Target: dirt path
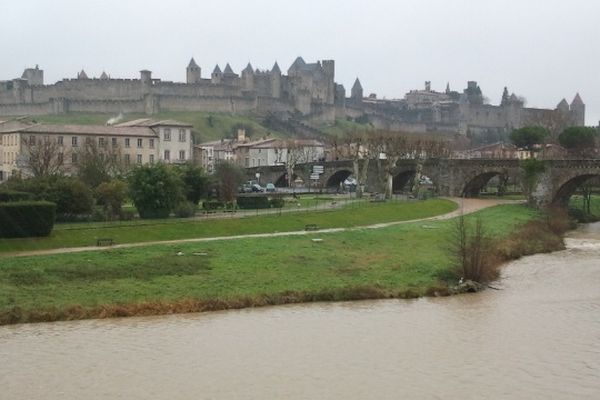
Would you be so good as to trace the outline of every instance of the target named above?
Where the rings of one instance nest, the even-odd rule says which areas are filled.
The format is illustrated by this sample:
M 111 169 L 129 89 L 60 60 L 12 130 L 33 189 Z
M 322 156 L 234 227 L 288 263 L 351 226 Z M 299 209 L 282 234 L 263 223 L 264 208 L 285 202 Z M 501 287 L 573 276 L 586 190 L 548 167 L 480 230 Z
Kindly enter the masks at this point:
M 436 221 L 449 219 L 463 214 L 467 214 L 500 204 L 510 204 L 519 203 L 523 201 L 508 200 L 447 198 L 459 205 L 458 209 L 449 213 L 425 218 L 368 225 L 351 227 L 322 229 L 315 231 L 296 231 L 250 234 L 242 235 L 182 239 L 121 244 L 107 247 L 99 247 L 95 246 L 64 248 L 9 253 L 1 254 L 0 258 L 5 257 L 14 257 L 47 255 L 84 252 L 87 251 L 102 251 L 114 249 L 131 248 L 141 247 L 162 244 L 170 244 L 204 242 L 245 239 L 252 238 L 263 238 L 289 236 L 312 235 L 317 234 L 342 232 L 365 229 L 379 229 L 392 226 L 417 222 L 422 221 Z

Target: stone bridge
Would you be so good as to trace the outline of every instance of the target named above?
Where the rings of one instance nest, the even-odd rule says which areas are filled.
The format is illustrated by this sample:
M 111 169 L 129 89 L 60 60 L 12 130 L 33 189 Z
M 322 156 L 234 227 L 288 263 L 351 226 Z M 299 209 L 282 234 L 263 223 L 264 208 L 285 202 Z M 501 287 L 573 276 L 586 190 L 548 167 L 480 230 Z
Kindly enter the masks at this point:
M 516 159 L 430 159 L 425 162 L 422 169 L 422 174 L 430 178 L 437 193 L 442 196 L 465 197 L 477 196 L 483 187 L 495 176 L 513 177 L 520 182 L 524 182 L 521 161 Z M 589 179 L 600 176 L 600 159 L 598 160 L 544 160 L 544 171 L 536 175 L 531 187 L 522 189 L 528 194 L 531 203 L 541 207 L 551 205 L 565 205 L 579 186 Z M 305 183 L 310 182 L 310 175 L 314 165 L 323 166 L 323 173 L 318 181 L 314 181 L 314 186 L 335 188 L 352 174 L 352 162 L 346 160 L 296 165 L 292 179 L 300 178 Z M 400 160 L 393 169 L 393 191 L 405 190 L 416 174 L 417 164 L 416 160 Z M 288 186 L 286 167 L 278 166 L 247 168 L 247 175 L 254 180 L 256 172 L 260 173 L 260 182 L 265 183 L 271 182 L 280 187 Z M 384 168 L 378 168 L 376 160 L 371 160 L 369 164 L 366 190 L 372 192 L 383 192 L 385 183 Z

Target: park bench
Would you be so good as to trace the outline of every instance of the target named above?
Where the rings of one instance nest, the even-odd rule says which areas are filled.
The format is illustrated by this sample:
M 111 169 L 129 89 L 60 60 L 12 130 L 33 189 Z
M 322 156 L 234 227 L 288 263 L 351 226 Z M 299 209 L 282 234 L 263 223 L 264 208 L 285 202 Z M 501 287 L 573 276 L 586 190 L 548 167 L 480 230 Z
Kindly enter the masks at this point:
M 114 240 L 111 238 L 100 238 L 98 239 L 97 239 L 96 243 L 98 247 L 103 246 L 113 246 L 114 244 Z
M 309 224 L 305 225 L 305 231 L 315 231 L 319 229 L 317 224 Z

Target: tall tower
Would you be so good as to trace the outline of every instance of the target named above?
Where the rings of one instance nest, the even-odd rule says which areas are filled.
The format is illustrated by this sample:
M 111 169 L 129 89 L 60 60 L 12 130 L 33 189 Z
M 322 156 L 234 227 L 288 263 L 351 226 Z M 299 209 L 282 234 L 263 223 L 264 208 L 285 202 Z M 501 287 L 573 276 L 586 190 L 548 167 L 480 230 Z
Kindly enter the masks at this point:
M 217 64 L 214 69 L 211 75 L 211 80 L 213 84 L 216 84 L 221 83 L 222 77 L 222 72 L 218 64 Z
M 357 77 L 351 89 L 351 98 L 355 101 L 362 101 L 363 97 L 363 89 L 358 77 Z
M 280 98 L 281 96 L 281 72 L 280 67 L 279 67 L 277 62 L 276 61 L 273 67 L 270 72 L 271 80 L 271 89 L 272 97 L 276 98 Z
M 570 105 L 570 109 L 574 124 L 578 126 L 585 126 L 585 106 L 578 92 Z
M 26 79 L 29 85 L 32 86 L 39 86 L 43 85 L 43 70 L 39 69 L 39 65 L 36 65 L 35 68 L 27 68 L 23 73 L 21 78 Z
M 201 69 L 196 63 L 193 57 L 192 57 L 186 69 L 186 82 L 189 84 L 195 84 L 200 82 L 201 78 Z
M 243 89 L 249 91 L 254 89 L 254 73 L 253 68 L 249 62 L 245 69 L 244 70 L 243 69 L 241 74 L 242 78 Z
M 327 79 L 327 104 L 334 104 L 335 100 L 335 60 L 322 60 L 322 68 L 326 75 Z

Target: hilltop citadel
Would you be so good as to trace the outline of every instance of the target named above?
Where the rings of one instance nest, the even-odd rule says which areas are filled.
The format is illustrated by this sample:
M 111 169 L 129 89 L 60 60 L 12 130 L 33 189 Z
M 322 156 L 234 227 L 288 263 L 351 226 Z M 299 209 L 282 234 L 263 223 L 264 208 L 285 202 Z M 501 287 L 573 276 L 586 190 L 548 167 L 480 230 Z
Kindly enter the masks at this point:
M 44 84 L 44 71 L 38 67 L 26 69 L 20 78 L 0 82 L 0 116 L 60 114 L 77 112 L 94 113 L 144 113 L 151 115 L 161 111 L 197 111 L 269 116 L 281 121 L 300 121 L 305 125 L 331 123 L 338 119 L 350 119 L 370 123 L 378 128 L 416 132 L 440 132 L 488 135 L 502 135 L 530 123 L 543 124 L 558 128 L 574 125 L 585 125 L 585 105 L 578 93 L 569 104 L 564 98 L 554 109 L 526 108 L 523 100 L 505 89 L 499 105 L 488 105 L 477 82 L 470 81 L 462 92 L 452 91 L 448 85 L 443 93 L 432 90 L 430 82 L 426 82 L 423 90 L 411 90 L 402 99 L 394 100 L 377 99 L 375 95 L 364 96 L 362 85 L 357 77 L 348 98 L 344 86 L 335 82 L 335 61 L 323 60 L 308 64 L 299 56 L 283 75 L 277 62 L 270 70 L 254 69 L 250 63 L 238 75 L 228 63 L 223 70 L 217 65 L 208 78 L 203 77 L 201 68 L 192 58 L 186 67 L 186 83 L 165 81 L 153 77 L 150 70 L 142 70 L 138 79 L 113 78 L 104 72 L 99 78 L 91 78 L 82 70 L 75 79 L 64 79 L 53 84 Z

